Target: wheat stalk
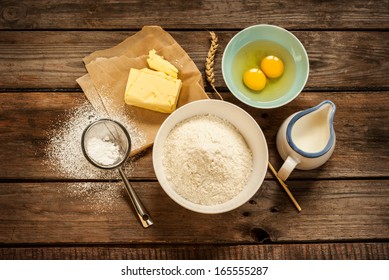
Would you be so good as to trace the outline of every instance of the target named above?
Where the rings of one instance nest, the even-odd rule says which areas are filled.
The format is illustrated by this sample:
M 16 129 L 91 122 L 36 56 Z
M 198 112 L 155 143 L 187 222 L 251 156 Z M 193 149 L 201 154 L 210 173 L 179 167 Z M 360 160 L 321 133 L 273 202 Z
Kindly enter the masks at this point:
M 210 31 L 211 39 L 211 45 L 208 52 L 206 60 L 205 67 L 206 78 L 209 83 L 212 87 L 215 92 L 221 100 L 223 100 L 222 96 L 220 94 L 216 89 L 215 84 L 214 69 L 214 65 L 215 57 L 218 45 L 218 39 L 216 35 L 213 31 Z
M 287 186 L 282 179 L 278 177 L 278 174 L 273 166 L 269 160 L 268 165 L 268 166 L 275 176 L 293 203 L 298 211 L 299 212 L 301 212 L 302 209 Z

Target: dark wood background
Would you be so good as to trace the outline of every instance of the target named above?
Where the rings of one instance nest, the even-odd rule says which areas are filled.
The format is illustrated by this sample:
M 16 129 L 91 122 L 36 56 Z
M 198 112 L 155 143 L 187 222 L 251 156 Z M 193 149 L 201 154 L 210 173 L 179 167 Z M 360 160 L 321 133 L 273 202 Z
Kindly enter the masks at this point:
M 0 259 L 389 259 L 389 151 L 388 147 L 389 133 L 389 5 L 388 1 L 322 1 L 316 0 L 264 1 L 71 1 L 20 0 L 0 2 Z M 147 150 L 136 162 L 135 170 L 128 176 L 155 220 L 155 224 L 150 229 L 142 229 L 120 184 L 116 179 L 96 181 L 82 175 L 71 178 L 55 172 L 46 164 L 47 131 L 54 120 L 65 121 L 67 110 L 76 108 L 87 100 L 75 80 L 86 73 L 82 58 L 94 51 L 111 47 L 140 30 L 145 25 L 159 25 L 168 31 L 187 52 L 204 75 L 204 64 L 210 42 L 209 30 L 216 32 L 220 44 L 215 62 L 216 86 L 226 100 L 246 109 L 258 122 L 267 137 L 271 162 L 278 169 L 282 162 L 275 147 L 275 135 L 283 120 L 291 114 L 329 99 L 336 103 L 335 129 L 337 138 L 336 148 L 332 158 L 323 166 L 313 171 L 294 171 L 287 183 L 304 210 L 299 214 L 269 171 L 260 190 L 248 203 L 229 213 L 214 215 L 196 214 L 176 205 L 163 191 L 156 180 L 151 161 L 152 149 Z M 276 24 L 293 32 L 305 46 L 310 60 L 310 76 L 304 91 L 297 99 L 281 108 L 269 110 L 253 109 L 241 103 L 229 93 L 221 76 L 221 57 L 226 44 L 241 29 L 259 23 Z M 107 212 L 96 214 L 92 207 L 85 207 L 85 201 L 78 197 L 64 196 L 61 190 L 76 184 L 101 184 L 118 187 L 121 193 Z M 212 98 L 212 90 L 207 84 L 206 89 Z

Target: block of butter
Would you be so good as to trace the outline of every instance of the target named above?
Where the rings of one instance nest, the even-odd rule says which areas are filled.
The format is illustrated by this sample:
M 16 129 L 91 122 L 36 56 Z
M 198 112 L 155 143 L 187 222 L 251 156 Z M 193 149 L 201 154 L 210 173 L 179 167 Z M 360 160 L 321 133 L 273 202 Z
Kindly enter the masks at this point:
M 153 49 L 149 51 L 149 56 L 148 54 L 147 62 L 150 68 L 159 71 L 163 72 L 170 76 L 174 78 L 177 78 L 178 70 L 176 67 L 162 57 L 156 54 L 156 51 Z
M 146 68 L 139 70 L 140 69 L 131 68 L 128 79 L 125 92 L 125 103 L 139 107 L 164 113 L 170 113 L 175 110 L 180 91 L 182 84 L 181 80 L 172 77 L 162 72 L 151 70 Z

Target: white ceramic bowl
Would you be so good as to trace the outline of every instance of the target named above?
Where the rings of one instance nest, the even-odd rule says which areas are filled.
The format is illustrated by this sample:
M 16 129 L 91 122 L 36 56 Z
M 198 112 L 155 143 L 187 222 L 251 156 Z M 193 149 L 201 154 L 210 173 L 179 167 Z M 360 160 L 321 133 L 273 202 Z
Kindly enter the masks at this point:
M 268 150 L 266 140 L 261 129 L 255 120 L 246 112 L 237 106 L 228 102 L 217 100 L 201 100 L 189 103 L 179 108 L 168 117 L 161 126 L 156 136 L 153 149 L 153 165 L 156 176 L 161 186 L 171 199 L 180 205 L 195 212 L 210 214 L 223 213 L 234 209 L 249 201 L 262 185 L 267 169 L 268 163 Z M 163 146 L 170 131 L 180 122 L 188 118 L 198 115 L 203 115 L 208 114 L 217 116 L 233 124 L 240 132 L 246 141 L 252 152 L 253 158 L 253 170 L 244 189 L 234 198 L 222 204 L 214 205 L 202 205 L 191 202 L 176 193 L 170 182 L 166 178 L 162 161 Z

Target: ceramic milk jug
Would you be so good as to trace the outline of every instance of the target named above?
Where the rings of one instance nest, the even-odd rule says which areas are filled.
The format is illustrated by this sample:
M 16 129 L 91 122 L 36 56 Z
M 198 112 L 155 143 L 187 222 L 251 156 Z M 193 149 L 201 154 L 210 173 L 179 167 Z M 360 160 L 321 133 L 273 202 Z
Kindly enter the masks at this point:
M 333 152 L 335 145 L 335 134 L 333 126 L 333 121 L 336 107 L 333 102 L 327 100 L 314 107 L 296 113 L 288 117 L 281 126 L 278 132 L 276 141 L 278 152 L 283 159 L 284 163 L 278 172 L 278 176 L 285 181 L 293 170 L 295 168 L 303 170 L 308 170 L 316 168 L 322 165 L 329 159 Z

